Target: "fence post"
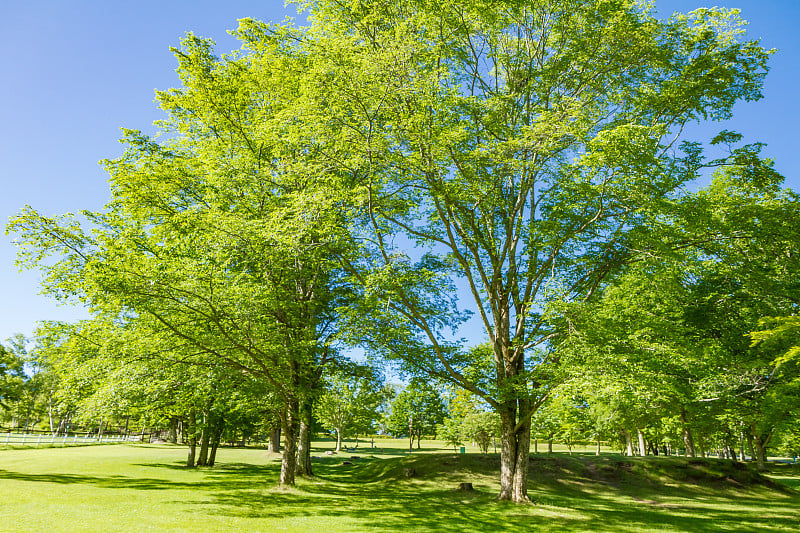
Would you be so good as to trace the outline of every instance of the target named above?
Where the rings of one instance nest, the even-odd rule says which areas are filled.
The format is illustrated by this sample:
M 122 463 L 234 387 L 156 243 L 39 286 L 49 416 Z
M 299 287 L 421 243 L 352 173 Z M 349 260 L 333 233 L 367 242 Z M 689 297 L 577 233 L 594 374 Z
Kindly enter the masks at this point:
M 25 441 L 27 436 L 27 433 L 23 433 L 21 443 L 23 447 L 25 445 Z
M 36 444 L 37 449 L 41 441 L 41 434 L 39 434 Z
M 11 434 L 11 432 L 9 431 L 6 436 L 6 440 L 5 444 L 8 445 L 10 440 Z

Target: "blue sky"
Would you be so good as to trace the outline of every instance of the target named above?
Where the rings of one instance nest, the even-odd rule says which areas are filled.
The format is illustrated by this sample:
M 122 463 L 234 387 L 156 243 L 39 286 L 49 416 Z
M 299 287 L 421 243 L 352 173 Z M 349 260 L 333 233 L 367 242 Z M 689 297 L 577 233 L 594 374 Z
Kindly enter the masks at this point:
M 175 61 L 169 50 L 188 31 L 216 40 L 219 54 L 239 47 L 227 33 L 243 16 L 276 22 L 295 12 L 280 0 L 242 1 L 159 1 L 139 0 L 135 2 L 30 0 L 23 2 L 5 2 L 0 17 L 0 49 L 5 53 L 0 86 L 0 222 L 4 223 L 28 203 L 46 215 L 101 209 L 108 199 L 107 177 L 96 162 L 120 155 L 119 127 L 152 131 L 152 121 L 162 118 L 153 101 L 154 90 L 176 86 Z M 734 121 L 698 131 L 705 136 L 724 128 L 743 132 L 746 142 L 759 141 L 767 143 L 766 154 L 776 160 L 776 168 L 787 177 L 787 185 L 800 191 L 800 170 L 797 126 L 800 122 L 800 102 L 796 94 L 800 81 L 800 0 L 656 0 L 656 8 L 663 15 L 709 5 L 741 8 L 743 18 L 749 21 L 748 35 L 762 39 L 763 46 L 780 49 L 772 61 L 762 101 L 737 105 Z M 83 310 L 61 305 L 39 294 L 37 272 L 20 273 L 14 264 L 15 251 L 11 236 L 0 236 L 0 343 L 15 333 L 31 334 L 38 320 L 73 320 L 86 316 Z

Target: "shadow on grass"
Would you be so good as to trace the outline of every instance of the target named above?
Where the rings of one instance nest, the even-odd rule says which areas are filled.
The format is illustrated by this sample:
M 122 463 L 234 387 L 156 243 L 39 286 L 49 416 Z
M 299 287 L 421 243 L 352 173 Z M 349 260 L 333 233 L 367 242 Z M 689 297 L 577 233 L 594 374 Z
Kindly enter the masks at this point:
M 297 488 L 283 489 L 276 486 L 280 465 L 276 460 L 261 465 L 242 462 L 221 463 L 212 469 L 200 468 L 190 481 L 176 473 L 188 470 L 178 462 L 159 462 L 133 465 L 153 469 L 147 477 L 121 476 L 92 476 L 69 474 L 25 474 L 0 469 L 0 482 L 7 480 L 63 484 L 89 484 L 104 488 L 165 491 L 188 489 L 183 501 L 199 513 L 268 520 L 314 517 L 342 518 L 340 524 L 355 524 L 358 531 L 417 530 L 444 533 L 511 531 L 644 531 L 660 529 L 679 531 L 792 531 L 800 520 L 799 499 L 793 491 L 780 491 L 762 483 L 746 484 L 752 473 L 724 462 L 663 459 L 645 460 L 605 457 L 536 456 L 531 459 L 529 493 L 536 503 L 528 506 L 497 501 L 499 470 L 499 458 L 495 455 L 428 453 L 386 459 L 366 448 L 357 460 L 346 454 L 317 457 L 313 462 L 315 477 L 298 480 Z M 800 486 L 800 471 L 791 466 L 772 469 L 772 474 Z M 459 482 L 472 482 L 476 490 L 471 492 L 457 491 Z
M 0 479 L 39 483 L 72 484 L 84 484 L 113 489 L 158 490 L 199 490 L 208 492 L 245 490 L 253 487 L 255 482 L 260 482 L 261 486 L 267 486 L 267 482 L 277 478 L 279 468 L 271 465 L 264 466 L 239 463 L 233 463 L 218 467 L 190 469 L 178 463 L 133 464 L 132 466 L 145 467 L 163 471 L 197 472 L 199 478 L 188 481 L 178 481 L 165 476 L 163 478 L 115 475 L 97 476 L 70 474 L 39 474 L 23 473 L 0 469 Z
M 652 476 L 628 472 L 629 462 L 609 461 L 600 465 L 622 473 L 618 476 L 594 473 L 595 462 L 583 465 L 581 459 L 549 460 L 546 466 L 532 461 L 530 494 L 536 501 L 536 505 L 517 505 L 496 501 L 497 457 L 441 455 L 442 456 L 377 460 L 368 457 L 351 465 L 343 465 L 339 459 L 327 457 L 315 461 L 315 478 L 299 481 L 298 488 L 286 491 L 276 490 L 219 491 L 212 496 L 220 514 L 265 519 L 324 516 L 359 522 L 359 531 L 415 528 L 436 532 L 535 530 L 582 531 L 643 531 L 661 528 L 683 531 L 715 531 L 792 530 L 800 516 L 796 508 L 797 496 L 775 493 L 767 487 L 759 486 L 741 490 L 688 483 L 677 488 L 659 483 L 658 478 L 671 466 L 649 465 Z M 475 492 L 456 491 L 458 481 L 475 482 Z M 224 486 L 224 478 L 238 470 L 214 472 L 213 477 Z M 402 473 L 407 467 L 416 469 L 415 477 L 405 479 Z M 258 472 L 243 467 L 238 474 L 260 476 Z M 631 466 L 631 471 L 643 468 L 642 464 Z
M 9 471 L 0 469 L 0 480 L 4 479 L 29 482 L 36 482 L 62 484 L 89 484 L 104 488 L 138 489 L 145 490 L 159 490 L 189 488 L 195 488 L 197 484 L 191 483 L 177 482 L 163 479 L 119 476 L 92 476 L 68 474 L 27 474 Z

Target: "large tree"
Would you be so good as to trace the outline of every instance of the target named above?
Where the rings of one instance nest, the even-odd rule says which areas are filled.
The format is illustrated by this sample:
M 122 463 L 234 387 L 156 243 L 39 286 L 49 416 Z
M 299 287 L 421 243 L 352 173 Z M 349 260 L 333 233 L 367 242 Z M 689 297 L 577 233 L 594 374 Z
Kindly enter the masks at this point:
M 563 341 L 560 347 L 585 354 L 585 372 L 579 379 L 592 394 L 592 402 L 606 404 L 606 411 L 616 411 L 626 433 L 648 427 L 652 431 L 670 416 L 679 429 L 686 454 L 695 455 L 696 431 L 701 454 L 710 436 L 729 449 L 741 437 L 750 441 L 755 455 L 763 467 L 765 448 L 777 428 L 794 420 L 798 381 L 796 363 L 791 356 L 791 327 L 786 335 L 756 334 L 756 344 L 751 343 L 751 332 L 769 316 L 791 317 L 800 301 L 800 236 L 795 221 L 800 215 L 800 197 L 792 191 L 780 188 L 781 177 L 762 175 L 754 183 L 743 167 L 731 167 L 714 175 L 710 185 L 693 195 L 682 223 L 676 223 L 674 231 L 716 236 L 695 244 L 691 250 L 645 257 L 610 280 L 592 301 L 566 308 L 575 346 Z
M 300 78 L 290 74 L 303 69 L 304 58 L 280 53 L 283 42 L 262 42 L 257 53 L 214 57 L 211 42 L 189 35 L 176 53 L 182 88 L 158 92 L 157 98 L 168 119 L 157 123 L 162 137 L 158 142 L 137 131 L 125 131 L 125 155 L 104 163 L 110 175 L 112 199 L 102 213 L 83 213 L 93 227 L 91 233 L 72 216 L 48 218 L 29 207 L 8 226 L 21 234 L 20 262 L 45 270 L 45 289 L 60 297 L 74 296 L 116 321 L 142 323 L 169 351 L 189 360 L 210 358 L 264 381 L 283 402 L 282 421 L 285 444 L 280 482 L 291 485 L 296 473 L 310 474 L 310 423 L 322 369 L 332 352 L 330 346 L 341 293 L 332 254 L 343 253 L 347 240 L 306 195 L 313 174 L 303 167 L 292 138 L 285 129 L 285 108 L 295 99 Z
M 364 1 L 304 0 L 313 22 L 307 45 L 317 64 L 306 103 L 311 157 L 351 180 L 363 196 L 359 231 L 367 252 L 362 261 L 349 265 L 371 312 L 357 330 L 361 341 L 405 363 L 408 369 L 448 380 L 480 396 L 500 415 L 502 440 L 500 498 L 526 502 L 531 416 L 546 394 L 548 376 L 556 361 L 550 358 L 549 342 L 563 333 L 551 321 L 559 303 L 590 298 L 606 276 L 632 258 L 653 248 L 691 245 L 659 230 L 705 163 L 700 145 L 680 142 L 684 126 L 694 121 L 728 119 L 736 101 L 759 99 L 769 51 L 741 37 L 742 24 L 735 12 L 709 8 L 659 21 L 648 7 L 633 0 L 458 1 L 370 0 Z M 464 371 L 473 365 L 450 329 L 461 322 L 449 280 L 459 280 L 474 300 L 470 303 L 492 347 L 493 362 L 489 379 L 471 379 Z M 721 166 L 739 158 L 761 173 L 755 146 L 712 163 Z M 364 313 L 353 312 L 356 324 Z

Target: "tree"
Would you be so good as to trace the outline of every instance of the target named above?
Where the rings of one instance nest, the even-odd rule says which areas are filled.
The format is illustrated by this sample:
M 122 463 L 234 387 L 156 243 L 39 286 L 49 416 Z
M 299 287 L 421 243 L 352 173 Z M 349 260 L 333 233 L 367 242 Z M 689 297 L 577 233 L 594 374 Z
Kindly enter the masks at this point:
M 466 415 L 461 424 L 464 437 L 476 443 L 480 449 L 482 453 L 486 454 L 495 437 L 499 432 L 499 419 L 495 413 L 484 411 L 478 411 Z
M 445 442 L 446 445 L 453 446 L 455 452 L 457 447 L 463 446 L 465 437 L 462 418 L 458 418 L 446 417 L 442 423 L 437 426 L 436 431 L 436 438 Z
M 12 403 L 16 403 L 21 397 L 25 379 L 24 368 L 24 361 L 18 354 L 11 350 L 0 344 L 0 409 L 9 410 Z
M 349 241 L 329 213 L 314 206 L 304 192 L 314 174 L 293 161 L 299 149 L 283 127 L 285 108 L 297 98 L 299 80 L 286 74 L 304 70 L 304 58 L 279 53 L 286 42 L 251 42 L 244 29 L 240 35 L 246 46 L 260 47 L 251 54 L 214 57 L 211 42 L 189 35 L 176 53 L 182 88 L 159 92 L 157 98 L 169 117 L 158 124 L 164 140 L 156 142 L 137 131 L 125 130 L 126 151 L 120 159 L 103 162 L 111 177 L 112 200 L 102 213 L 82 213 L 95 228 L 90 234 L 74 216 L 48 218 L 28 207 L 10 223 L 9 230 L 21 233 L 20 263 L 44 270 L 45 289 L 60 298 L 76 298 L 116 321 L 137 323 L 158 336 L 169 351 L 188 360 L 214 360 L 247 375 L 261 378 L 285 405 L 281 412 L 285 446 L 280 482 L 292 485 L 296 474 L 310 474 L 310 425 L 323 367 L 331 357 L 337 305 L 342 305 L 343 285 L 336 272 L 335 253 L 344 253 Z
M 416 436 L 418 450 L 421 446 L 421 436 L 435 434 L 437 425 L 443 422 L 446 414 L 444 402 L 439 392 L 426 381 L 418 378 L 412 378 L 404 390 L 397 395 L 392 404 L 391 411 L 387 424 L 390 431 L 395 435 L 412 434 L 408 437 Z
M 766 336 L 776 342 L 752 343 L 747 335 L 769 316 L 788 315 L 797 306 L 799 265 L 796 260 L 800 238 L 793 222 L 800 212 L 797 194 L 780 188 L 781 177 L 766 174 L 754 181 L 742 168 L 730 167 L 714 175 L 711 184 L 690 199 L 691 215 L 673 230 L 726 236 L 701 242 L 690 250 L 655 256 L 628 267 L 600 289 L 592 301 L 571 307 L 566 314 L 578 344 L 573 349 L 588 355 L 582 380 L 594 403 L 605 404 L 607 411 L 616 412 L 631 451 L 630 433 L 648 433 L 658 441 L 680 442 L 687 455 L 696 455 L 696 432 L 701 455 L 707 443 L 715 442 L 731 456 L 738 439 L 743 450 L 746 437 L 763 467 L 765 442 L 769 442 L 775 430 L 792 418 L 797 390 L 794 364 L 781 365 L 792 346 L 791 335 Z
M 699 144 L 677 144 L 684 125 L 696 120 L 729 118 L 735 101 L 759 98 L 769 52 L 740 36 L 741 24 L 734 11 L 704 9 L 662 21 L 635 1 L 437 2 L 370 0 L 356 4 L 327 0 L 305 0 L 315 26 L 308 46 L 317 63 L 316 114 L 309 115 L 310 154 L 361 189 L 366 258 L 350 265 L 371 314 L 354 309 L 351 316 L 363 342 L 390 357 L 403 360 L 410 370 L 452 382 L 479 395 L 501 418 L 501 499 L 527 501 L 531 416 L 546 397 L 549 371 L 556 365 L 547 346 L 566 331 L 553 326 L 559 303 L 589 299 L 606 277 L 628 261 L 654 248 L 690 246 L 659 231 L 683 190 L 705 164 Z M 470 359 L 450 332 L 463 319 L 452 296 L 452 278 L 465 282 L 492 349 L 492 372 L 480 382 L 464 375 Z
M 376 419 L 380 416 L 379 411 L 386 397 L 386 391 L 383 386 L 383 381 L 377 370 L 369 366 L 352 364 L 330 370 L 325 379 L 325 392 L 321 395 L 316 409 L 317 417 L 324 426 L 335 431 L 337 438 L 336 451 L 340 451 L 343 438 L 351 431 L 365 431 L 372 427 Z

